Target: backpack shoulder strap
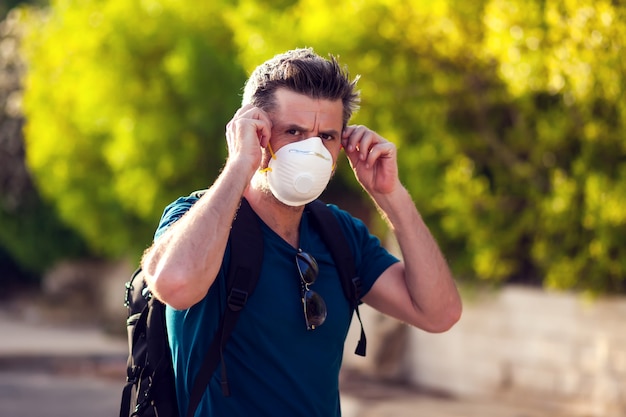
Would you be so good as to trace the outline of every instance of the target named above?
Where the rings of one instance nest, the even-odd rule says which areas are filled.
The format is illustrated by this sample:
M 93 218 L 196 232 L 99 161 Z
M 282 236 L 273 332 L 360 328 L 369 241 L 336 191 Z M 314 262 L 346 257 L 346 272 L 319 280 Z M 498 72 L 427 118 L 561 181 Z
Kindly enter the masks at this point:
M 307 205 L 307 207 L 312 216 L 316 228 L 320 234 L 325 244 L 330 251 L 339 273 L 340 278 L 345 297 L 349 301 L 351 309 L 356 312 L 359 321 L 361 326 L 361 335 L 354 354 L 365 356 L 366 352 L 366 339 L 363 324 L 360 315 L 358 307 L 361 302 L 360 299 L 362 287 L 362 282 L 356 272 L 353 254 L 345 236 L 341 231 L 341 227 L 336 217 L 326 204 L 319 200 L 315 200 Z
M 212 375 L 218 364 L 221 360 L 221 381 L 223 393 L 226 397 L 230 395 L 223 355 L 223 348 L 234 328 L 240 312 L 256 286 L 261 270 L 263 258 L 263 238 L 259 219 L 246 200 L 243 198 L 233 223 L 229 239 L 230 245 L 230 261 L 227 279 L 227 307 L 224 312 L 219 327 L 204 359 L 191 391 L 187 416 L 192 417 L 202 398 Z

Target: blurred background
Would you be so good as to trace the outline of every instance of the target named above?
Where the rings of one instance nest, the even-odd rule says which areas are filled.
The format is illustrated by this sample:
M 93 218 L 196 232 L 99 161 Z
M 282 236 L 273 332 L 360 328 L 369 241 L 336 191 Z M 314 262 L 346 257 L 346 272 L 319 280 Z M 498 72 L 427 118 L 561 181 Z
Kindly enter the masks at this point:
M 400 175 L 448 259 L 462 291 L 466 310 L 460 324 L 444 335 L 429 335 L 368 312 L 371 350 L 366 361 L 357 361 L 347 345 L 346 368 L 361 375 L 450 398 L 516 398 L 562 410 L 568 415 L 626 416 L 626 331 L 622 318 L 626 312 L 626 69 L 626 4 L 619 1 L 547 0 L 407 1 L 369 0 L 217 0 L 194 3 L 178 0 L 0 0 L 0 275 L 2 316 L 13 323 L 23 320 L 38 326 L 85 326 L 115 337 L 124 337 L 123 285 L 150 243 L 164 206 L 179 196 L 212 184 L 226 159 L 224 127 L 239 106 L 243 84 L 255 66 L 278 53 L 297 47 L 312 47 L 323 56 L 334 54 L 359 80 L 363 104 L 352 122 L 367 125 L 398 145 Z M 323 198 L 356 213 L 381 237 L 389 234 L 344 161 Z

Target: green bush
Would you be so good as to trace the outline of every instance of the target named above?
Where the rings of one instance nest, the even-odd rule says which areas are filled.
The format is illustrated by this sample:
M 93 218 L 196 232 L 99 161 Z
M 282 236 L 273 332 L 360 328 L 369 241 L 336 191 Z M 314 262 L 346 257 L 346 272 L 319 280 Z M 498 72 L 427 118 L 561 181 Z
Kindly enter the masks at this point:
M 39 275 L 58 260 L 73 257 L 82 257 L 88 254 L 84 243 L 76 233 L 61 222 L 50 204 L 42 201 L 33 186 L 32 179 L 25 164 L 22 131 L 23 118 L 19 111 L 19 98 L 21 91 L 21 77 L 23 73 L 23 64 L 18 51 L 20 36 L 20 26 L 13 12 L 4 20 L 0 21 L 0 43 L 2 52 L 0 56 L 0 285 L 17 284 L 24 282 L 37 283 Z
M 233 58 L 230 32 L 218 14 L 221 4 L 217 1 L 188 7 L 186 2 L 176 1 L 165 2 L 132 0 L 88 1 L 52 0 L 51 8 L 40 12 L 32 9 L 25 12 L 24 20 L 27 30 L 23 50 L 28 64 L 24 110 L 27 117 L 26 136 L 28 161 L 43 195 L 55 204 L 62 219 L 81 233 L 97 253 L 114 257 L 126 254 L 137 256 L 147 246 L 165 204 L 183 193 L 209 185 L 222 165 L 225 154 L 224 126 L 239 104 L 238 92 L 246 76 Z
M 373 127 L 398 144 L 401 176 L 437 236 L 458 277 L 494 283 L 517 281 L 543 282 L 548 287 L 598 292 L 625 291 L 626 270 L 626 232 L 625 189 L 624 92 L 626 66 L 621 41 L 625 34 L 625 6 L 606 1 L 582 2 L 496 0 L 473 2 L 448 1 L 426 2 L 418 0 L 392 3 L 373 0 L 338 4 L 332 1 L 302 0 L 292 7 L 268 13 L 253 0 L 241 1 L 232 15 L 238 26 L 237 38 L 245 63 L 258 62 L 264 57 L 293 46 L 314 45 L 318 51 L 338 53 L 353 72 L 362 74 L 363 106 L 356 120 Z
M 397 144 L 402 178 L 438 239 L 458 278 L 489 283 L 520 281 L 542 282 L 548 287 L 606 292 L 625 292 L 626 262 L 625 227 L 626 174 L 624 133 L 625 117 L 624 93 L 626 62 L 621 40 L 626 36 L 625 6 L 605 0 L 595 2 L 546 0 L 419 1 L 389 2 L 378 0 L 339 2 L 326 0 L 272 1 L 243 0 L 191 7 L 184 1 L 55 1 L 44 19 L 29 15 L 30 36 L 25 51 L 30 66 L 25 107 L 29 122 L 27 131 L 29 161 L 43 193 L 58 207 L 60 214 L 96 247 L 113 256 L 142 241 L 146 230 L 152 230 L 164 204 L 179 194 L 210 184 L 224 157 L 223 128 L 236 106 L 245 71 L 273 55 L 292 47 L 313 46 L 319 54 L 336 53 L 354 74 L 360 74 L 364 101 L 355 121 L 372 127 Z M 344 164 L 340 169 L 341 183 L 355 184 Z
M 36 193 L 29 193 L 17 206 L 7 205 L 5 199 L 0 199 L 0 248 L 6 248 L 7 255 L 18 265 L 20 270 L 27 279 L 34 282 L 38 281 L 40 274 L 61 259 L 77 258 L 91 256 L 85 243 L 76 232 L 63 224 L 55 214 L 54 208 L 39 199 Z M 4 275 L 0 281 L 4 281 Z

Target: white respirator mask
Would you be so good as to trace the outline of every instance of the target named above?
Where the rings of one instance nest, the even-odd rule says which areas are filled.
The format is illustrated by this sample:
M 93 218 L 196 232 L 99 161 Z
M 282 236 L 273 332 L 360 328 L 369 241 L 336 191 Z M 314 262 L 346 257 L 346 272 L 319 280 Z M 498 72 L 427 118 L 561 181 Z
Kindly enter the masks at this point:
M 313 137 L 285 145 L 275 153 L 268 144 L 272 157 L 266 170 L 270 190 L 277 199 L 288 206 L 302 206 L 318 198 L 327 186 L 334 169 L 332 155 L 326 148 L 319 137 Z

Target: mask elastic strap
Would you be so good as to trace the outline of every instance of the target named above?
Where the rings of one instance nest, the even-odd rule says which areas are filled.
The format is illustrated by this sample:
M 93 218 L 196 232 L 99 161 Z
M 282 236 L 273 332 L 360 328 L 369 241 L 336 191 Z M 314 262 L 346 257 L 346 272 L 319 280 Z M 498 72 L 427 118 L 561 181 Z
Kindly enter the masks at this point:
M 276 159 L 276 158 L 275 154 L 273 150 L 270 142 L 268 142 L 268 148 L 271 155 L 272 159 Z
M 274 152 L 271 146 L 271 143 L 268 142 L 268 148 L 272 159 L 276 159 L 275 153 Z M 271 167 L 267 166 L 269 167 L 260 170 L 260 172 L 267 172 L 272 171 Z

